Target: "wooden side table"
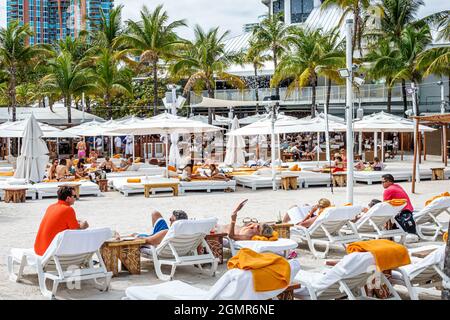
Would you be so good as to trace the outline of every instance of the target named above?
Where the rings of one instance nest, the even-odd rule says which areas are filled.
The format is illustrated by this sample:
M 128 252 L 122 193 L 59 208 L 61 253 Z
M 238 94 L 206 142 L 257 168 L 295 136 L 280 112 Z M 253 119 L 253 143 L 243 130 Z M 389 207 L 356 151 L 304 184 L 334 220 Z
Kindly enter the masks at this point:
M 278 232 L 279 238 L 283 238 L 290 239 L 290 228 L 295 225 L 293 224 L 285 223 L 282 223 L 278 224 L 271 224 L 273 230 Z
M 26 192 L 29 188 L 14 188 L 10 187 L 12 188 L 4 188 L 4 199 L 5 203 L 13 202 L 14 203 L 22 203 L 26 201 Z
M 149 198 L 151 189 L 156 188 L 172 188 L 174 197 L 175 196 L 178 196 L 179 190 L 179 183 L 154 183 L 150 184 L 144 184 L 144 196 L 147 198 Z
M 333 181 L 333 186 L 337 186 L 342 187 L 346 186 L 347 180 L 347 174 L 345 173 L 334 173 L 333 175 L 332 173 Z
M 292 283 L 281 293 L 277 296 L 278 300 L 294 300 L 294 290 L 300 289 L 301 287 L 300 283 Z
M 99 187 L 101 192 L 108 192 L 108 180 L 106 179 L 99 179 L 98 182 Z
M 107 269 L 107 270 L 112 272 L 114 277 L 118 275 L 119 271 L 118 266 L 119 260 L 123 266 L 129 273 L 134 275 L 139 274 L 141 269 L 140 258 L 140 249 L 141 245 L 145 244 L 145 239 L 136 239 L 129 241 L 115 241 L 117 240 L 106 241 L 101 248 L 101 254 Z
M 212 233 L 210 234 L 205 236 L 205 239 L 212 251 L 214 256 L 219 259 L 219 264 L 223 264 L 223 238 L 228 235 L 225 233 Z
M 75 194 L 76 192 L 76 199 L 79 200 L 80 198 L 80 188 L 81 184 L 71 183 L 66 183 L 68 184 L 64 184 L 58 185 L 59 188 L 64 187 L 69 187 L 74 188 Z
M 432 172 L 432 180 L 445 180 L 444 168 L 431 168 Z
M 282 189 L 287 190 L 291 189 L 296 190 L 298 185 L 297 180 L 298 179 L 297 176 L 282 176 L 281 179 L 281 183 Z

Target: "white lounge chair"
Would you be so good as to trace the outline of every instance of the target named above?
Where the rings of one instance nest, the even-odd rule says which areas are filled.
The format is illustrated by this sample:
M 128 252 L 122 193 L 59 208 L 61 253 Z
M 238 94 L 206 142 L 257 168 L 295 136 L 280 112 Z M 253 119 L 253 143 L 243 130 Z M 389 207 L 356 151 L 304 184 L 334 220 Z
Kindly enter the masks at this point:
M 354 227 L 350 222 L 361 210 L 361 206 L 349 206 L 337 208 L 331 207 L 326 209 L 314 222 L 309 228 L 307 228 L 297 225 L 291 228 L 291 238 L 295 239 L 299 239 L 299 242 L 306 241 L 313 255 L 318 258 L 325 258 L 327 255 L 331 244 L 340 245 L 345 246 L 346 244 L 360 240 L 360 238 Z M 315 248 L 316 243 L 325 245 L 325 249 L 322 253 Z M 353 231 L 346 234 L 340 230 L 346 225 Z
M 398 285 L 405 286 L 412 300 L 419 300 L 419 296 L 416 288 L 421 287 L 426 288 L 435 287 L 442 284 L 442 280 L 449 282 L 450 278 L 443 272 L 445 253 L 445 245 L 442 245 L 422 259 L 415 259 L 411 256 L 412 263 L 408 265 L 400 267 L 392 272 L 391 282 Z
M 403 229 L 394 218 L 406 205 L 406 204 L 399 206 L 393 206 L 386 202 L 382 202 L 375 205 L 366 212 L 362 216 L 354 225 L 361 238 L 374 239 L 378 239 L 389 238 L 399 236 L 401 237 L 401 243 L 405 243 L 407 233 Z M 398 229 L 390 230 L 385 230 L 385 225 L 390 219 L 397 225 Z
M 298 243 L 295 241 L 290 239 L 280 238 L 275 241 L 265 241 L 245 240 L 235 241 L 227 237 L 232 255 L 236 255 L 239 250 L 243 248 L 247 248 L 259 253 L 268 252 L 279 254 L 282 253 L 285 257 L 289 250 L 292 250 L 298 248 Z
M 24 268 L 29 266 L 35 269 L 38 275 L 39 285 L 41 291 L 44 296 L 51 299 L 54 298 L 59 284 L 62 283 L 73 283 L 84 280 L 93 280 L 98 288 L 103 291 L 108 290 L 112 273 L 107 271 L 99 250 L 102 244 L 112 236 L 112 231 L 108 228 L 102 228 L 100 229 L 78 230 L 69 230 L 59 233 L 54 239 L 43 256 L 36 255 L 33 249 L 11 249 L 10 254 L 7 259 L 8 269 L 11 280 L 18 282 L 22 279 Z M 99 262 L 98 266 L 94 268 L 93 261 L 93 255 L 97 255 Z M 50 279 L 53 283 L 51 291 L 47 289 L 46 280 Z M 17 274 L 14 271 L 15 264 L 19 264 L 19 270 Z M 104 278 L 103 284 L 96 280 L 100 278 Z
M 208 244 L 204 238 L 217 223 L 218 218 L 206 218 L 208 219 L 190 220 L 183 220 L 175 221 L 168 231 L 161 243 L 157 247 L 153 246 L 147 246 L 141 247 L 141 251 L 142 257 L 152 260 L 154 265 L 157 276 L 160 280 L 167 281 L 172 280 L 177 266 L 198 265 L 201 270 L 201 264 L 211 263 L 211 267 L 210 271 L 214 277 L 218 264 L 218 259 L 215 258 Z M 170 275 L 163 274 L 161 269 L 162 265 L 171 265 L 171 270 Z M 200 244 L 207 249 L 207 253 L 199 255 L 196 250 Z
M 362 253 L 353 253 L 345 256 L 338 264 L 322 273 L 306 271 L 301 270 L 294 278 L 301 284 L 301 288 L 294 291 L 294 297 L 306 300 L 325 300 L 346 298 L 350 300 L 363 299 L 371 299 L 366 294 L 364 287 L 366 284 L 370 283 L 375 279 L 379 279 L 374 283 L 384 284 L 388 287 L 392 296 L 391 299 L 400 300 L 400 297 L 383 274 L 376 271 L 375 261 L 373 255 L 369 252 Z
M 254 288 L 252 272 L 250 270 L 232 269 L 226 272 L 209 290 L 200 289 L 178 280 L 172 281 L 150 286 L 134 286 L 126 289 L 126 300 L 172 300 L 176 299 L 187 300 L 263 300 L 275 298 L 279 294 L 283 292 L 286 288 L 265 292 L 255 292 Z M 290 260 L 289 263 L 291 267 L 291 283 L 294 279 L 294 277 L 300 269 L 300 264 L 298 260 Z
M 434 200 L 421 210 L 417 212 L 414 212 L 414 219 L 416 223 L 417 231 L 418 234 L 421 239 L 431 241 L 436 241 L 437 237 L 442 233 L 446 232 L 448 228 L 445 227 L 437 218 L 440 214 L 446 212 L 450 214 L 450 197 L 442 197 Z

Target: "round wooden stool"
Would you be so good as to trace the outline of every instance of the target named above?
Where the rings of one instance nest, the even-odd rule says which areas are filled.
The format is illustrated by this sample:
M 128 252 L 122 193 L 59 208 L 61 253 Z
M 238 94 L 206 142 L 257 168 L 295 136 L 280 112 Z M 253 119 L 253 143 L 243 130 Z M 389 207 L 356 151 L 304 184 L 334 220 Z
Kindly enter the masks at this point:
M 4 188 L 4 199 L 5 203 L 13 202 L 14 203 L 22 203 L 26 201 L 26 194 L 27 188 Z

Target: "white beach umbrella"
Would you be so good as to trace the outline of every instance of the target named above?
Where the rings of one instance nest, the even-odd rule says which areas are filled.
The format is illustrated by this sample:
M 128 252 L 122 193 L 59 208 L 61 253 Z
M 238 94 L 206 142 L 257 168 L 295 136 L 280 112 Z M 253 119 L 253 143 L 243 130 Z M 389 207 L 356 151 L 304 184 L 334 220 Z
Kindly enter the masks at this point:
M 227 142 L 226 149 L 226 155 L 224 161 L 225 164 L 229 166 L 239 166 L 245 164 L 245 159 L 244 150 L 246 145 L 244 140 L 242 136 L 230 136 Z M 232 122 L 231 131 L 239 129 L 239 122 L 237 117 L 235 117 Z
M 7 122 L 1 125 L 0 126 L 0 137 L 17 138 L 22 138 L 25 131 L 26 125 L 27 127 L 28 119 L 14 122 Z M 47 124 L 38 122 L 36 121 L 41 130 L 43 134 L 43 138 L 77 138 L 78 136 Z
M 172 133 L 170 139 L 171 137 L 171 143 L 168 161 L 169 159 L 169 165 L 174 166 L 177 168 L 180 167 L 181 161 L 180 152 L 178 147 L 178 143 L 179 135 L 176 133 Z
M 14 177 L 25 179 L 30 182 L 38 183 L 42 180 L 45 174 L 46 166 L 49 160 L 49 156 L 47 155 L 49 151 L 45 143 L 42 139 L 43 134 L 42 131 L 33 115 L 31 115 L 24 130 L 23 138 L 23 142 L 20 155 L 17 160 L 17 168 Z

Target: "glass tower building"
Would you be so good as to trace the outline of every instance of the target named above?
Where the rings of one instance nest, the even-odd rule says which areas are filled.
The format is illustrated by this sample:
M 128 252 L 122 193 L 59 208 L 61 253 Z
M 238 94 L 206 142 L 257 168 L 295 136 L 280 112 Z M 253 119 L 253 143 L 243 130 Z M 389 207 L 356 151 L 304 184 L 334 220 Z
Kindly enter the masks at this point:
M 42 43 L 51 43 L 68 36 L 76 38 L 81 30 L 93 31 L 98 26 L 101 16 L 102 11 L 107 17 L 109 12 L 113 7 L 113 0 L 7 0 L 7 23 L 18 20 L 22 23 L 28 23 L 35 34 L 29 40 L 29 44 Z

